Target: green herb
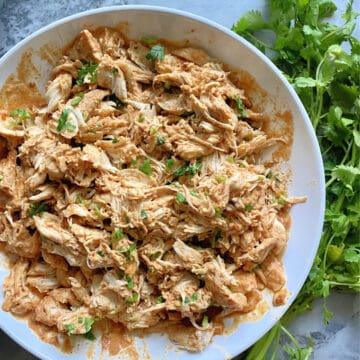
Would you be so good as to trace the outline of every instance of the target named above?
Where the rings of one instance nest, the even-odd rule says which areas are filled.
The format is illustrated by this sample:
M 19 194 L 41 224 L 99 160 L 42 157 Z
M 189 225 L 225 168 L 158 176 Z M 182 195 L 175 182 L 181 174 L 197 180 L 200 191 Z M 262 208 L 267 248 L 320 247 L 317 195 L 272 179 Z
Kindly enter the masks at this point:
M 249 212 L 253 209 L 254 205 L 249 203 L 245 205 L 245 211 Z
M 199 194 L 196 190 L 192 189 L 191 191 L 190 189 L 190 194 L 194 196 L 198 196 Z
M 77 106 L 81 101 L 84 97 L 84 93 L 82 92 L 81 92 L 77 94 L 78 95 L 74 97 L 71 101 L 71 105 L 73 106 Z
M 158 39 L 153 37 L 145 36 L 144 35 L 141 39 L 141 41 L 147 44 L 156 44 L 158 41 Z
M 114 67 L 112 69 L 112 73 L 115 74 L 119 72 L 118 68 Z
M 4 175 L 2 174 L 0 174 L 0 180 L 1 182 L 4 178 Z
M 120 228 L 116 229 L 112 234 L 112 240 L 114 240 L 116 244 L 124 237 L 123 230 Z
M 133 289 L 134 288 L 134 284 L 130 275 L 129 274 L 125 274 L 126 282 L 127 280 L 127 285 L 129 289 Z
M 191 297 L 191 301 L 196 302 L 198 299 L 198 294 L 197 293 L 193 293 Z
M 165 90 L 170 90 L 170 89 L 172 85 L 169 81 L 165 81 L 163 86 Z
M 118 140 L 116 136 L 114 136 L 112 140 L 112 142 L 113 144 L 118 143 Z
M 143 122 L 145 119 L 144 115 L 140 115 L 137 120 L 139 122 Z
M 141 165 L 140 165 L 138 169 L 145 174 L 149 176 L 152 174 L 152 169 L 150 159 L 145 159 Z
M 90 331 L 92 327 L 93 323 L 94 325 L 94 320 L 91 318 L 85 317 L 84 322 L 85 331 L 86 333 Z
M 104 257 L 104 254 L 102 250 L 99 250 L 95 252 L 99 255 L 99 256 Z
M 76 327 L 72 324 L 65 324 L 64 327 L 68 336 L 70 336 L 76 331 Z
M 173 174 L 174 174 L 175 177 L 181 177 L 179 176 L 189 175 L 194 176 L 201 168 L 201 164 L 200 162 L 196 162 L 192 165 L 183 166 L 175 170 Z
M 165 55 L 164 47 L 161 45 L 156 45 L 151 48 L 150 52 L 147 53 L 146 58 L 146 59 L 154 61 L 155 60 L 163 60 Z
M 89 79 L 91 83 L 95 83 L 97 80 L 97 73 L 98 65 L 92 62 L 88 63 L 86 63 L 82 65 L 81 69 L 78 70 L 78 78 L 76 82 L 79 86 L 80 85 L 84 84 L 85 79 L 87 78 Z
M 140 215 L 141 219 L 145 219 L 144 220 L 148 219 L 148 217 L 147 213 L 143 210 L 141 210 Z
M 31 117 L 29 113 L 25 109 L 21 108 L 20 108 L 13 110 L 10 114 L 9 113 L 10 117 L 19 118 L 22 120 L 29 119 Z
M 153 261 L 157 259 L 161 254 L 161 251 L 158 251 L 150 255 L 150 260 Z
M 164 144 L 165 142 L 166 141 L 164 136 L 162 136 L 158 135 L 156 138 L 156 145 L 160 146 Z
M 70 131 L 74 131 L 76 128 L 74 125 L 68 122 L 68 115 L 70 114 L 71 110 L 72 109 L 67 108 L 63 110 L 59 118 L 57 128 L 56 127 L 57 132 L 65 132 L 66 130 Z
M 228 158 L 227 156 L 227 161 L 231 163 L 234 163 L 235 161 L 234 157 L 233 156 L 229 156 Z
M 99 217 L 104 217 L 104 215 L 101 211 L 100 207 L 96 204 L 93 204 L 93 208 L 95 212 L 95 214 Z
M 7 128 L 11 129 L 23 123 L 24 120 L 31 118 L 30 114 L 24 109 L 23 108 L 19 108 L 12 111 L 9 116 L 15 118 L 15 121 L 12 122 L 6 126 Z
M 84 334 L 84 336 L 87 340 L 94 341 L 96 338 L 92 332 L 90 331 L 88 331 L 88 332 Z
M 170 170 L 174 165 L 175 164 L 175 160 L 172 158 L 168 159 L 165 162 L 165 164 L 166 170 Z
M 177 204 L 187 203 L 186 202 L 186 198 L 181 192 L 177 192 L 175 200 Z
M 48 212 L 50 210 L 50 206 L 44 202 L 37 202 L 39 203 L 34 203 L 30 205 L 29 216 L 31 218 L 36 215 L 42 216 L 40 215 L 44 212 Z
M 165 301 L 163 297 L 164 296 L 159 295 L 161 296 L 156 297 L 156 300 L 155 300 L 157 304 L 163 303 Z
M 189 305 L 191 301 L 190 300 L 186 295 L 184 299 L 184 304 L 187 305 Z
M 217 176 L 216 179 L 218 183 L 221 183 L 226 181 L 227 179 L 227 177 L 223 175 L 219 175 L 221 176 Z
M 204 315 L 202 321 L 201 326 L 203 327 L 207 327 L 209 323 L 208 318 L 208 316 L 206 315 Z
M 152 136 L 156 134 L 158 130 L 158 127 L 154 127 L 156 128 L 152 128 L 150 131 L 150 136 Z
M 236 102 L 236 107 L 239 112 L 241 118 L 245 118 L 247 116 L 246 111 L 246 109 L 240 97 L 238 96 L 237 96 L 232 99 Z
M 129 248 L 125 250 L 123 249 L 119 250 L 120 253 L 125 253 L 126 259 L 128 261 L 130 260 L 132 256 L 132 252 L 136 250 L 136 248 L 137 248 L 135 243 L 133 244 L 132 244 L 128 247 Z
M 311 308 L 314 300 L 319 297 L 326 298 L 333 288 L 343 291 L 360 292 L 360 258 L 359 233 L 360 211 L 358 190 L 360 185 L 360 132 L 360 79 L 359 75 L 360 59 L 360 42 L 352 34 L 359 14 L 352 11 L 353 1 L 349 2 L 343 15 L 344 22 L 340 27 L 329 23 L 327 18 L 332 16 L 337 8 L 331 0 L 298 1 L 294 0 L 270 0 L 270 13 L 269 20 L 265 21 L 260 12 L 252 11 L 245 14 L 232 29 L 250 41 L 262 51 L 275 54 L 271 60 L 281 69 L 300 97 L 309 115 L 320 145 L 323 157 L 326 181 L 326 208 L 323 232 L 319 248 L 309 275 L 303 287 L 294 302 L 279 322 L 253 346 L 247 354 L 246 360 L 264 360 L 271 350 L 271 359 L 277 358 L 279 339 L 282 332 L 288 337 L 293 345 L 285 344 L 284 349 L 291 359 L 308 359 L 312 351 L 312 340 L 306 348 L 301 348 L 296 340 L 286 328 L 293 318 Z M 266 30 L 273 33 L 275 39 L 274 43 L 266 43 L 258 37 L 258 30 Z M 326 324 L 333 315 L 327 308 L 324 300 L 323 317 Z M 279 181 L 279 177 L 269 172 L 265 177 Z M 342 43 L 348 43 L 350 51 L 345 50 Z

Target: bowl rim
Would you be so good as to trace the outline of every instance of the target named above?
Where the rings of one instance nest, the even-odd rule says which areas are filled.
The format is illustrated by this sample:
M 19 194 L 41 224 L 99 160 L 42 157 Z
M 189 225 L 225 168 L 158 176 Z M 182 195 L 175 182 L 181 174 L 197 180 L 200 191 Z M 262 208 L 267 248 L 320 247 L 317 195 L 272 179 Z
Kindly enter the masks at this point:
M 223 25 L 202 16 L 194 14 L 190 12 L 162 6 L 144 5 L 116 5 L 114 6 L 107 6 L 83 11 L 57 20 L 40 28 L 23 39 L 7 51 L 0 59 L 0 69 L 7 59 L 11 57 L 16 51 L 28 43 L 33 39 L 46 32 L 61 25 L 87 16 L 110 12 L 127 11 L 145 11 L 162 13 L 171 15 L 175 15 L 194 20 L 219 30 L 239 42 L 260 58 L 277 76 L 283 85 L 290 94 L 298 107 L 299 112 L 304 122 L 315 151 L 315 162 L 319 164 L 319 173 L 324 174 L 324 168 L 320 148 L 313 128 L 309 117 L 300 99 L 294 89 L 281 72 L 270 59 L 252 44 Z M 320 200 L 318 228 L 314 232 L 314 238 L 317 242 L 317 245 L 308 256 L 308 260 L 304 267 L 303 277 L 297 283 L 297 290 L 293 292 L 294 296 L 284 305 L 279 319 L 269 321 L 262 331 L 258 332 L 253 343 L 248 346 L 249 348 L 273 327 L 276 323 L 283 316 L 294 301 L 304 284 L 311 269 L 320 241 L 322 231 L 325 212 L 325 178 L 324 175 L 319 178 L 318 186 L 320 190 L 319 195 Z M 51 358 L 43 354 L 40 348 L 33 348 L 25 341 L 0 323 L 0 329 L 19 345 L 34 355 L 42 359 L 46 359 L 51 360 Z

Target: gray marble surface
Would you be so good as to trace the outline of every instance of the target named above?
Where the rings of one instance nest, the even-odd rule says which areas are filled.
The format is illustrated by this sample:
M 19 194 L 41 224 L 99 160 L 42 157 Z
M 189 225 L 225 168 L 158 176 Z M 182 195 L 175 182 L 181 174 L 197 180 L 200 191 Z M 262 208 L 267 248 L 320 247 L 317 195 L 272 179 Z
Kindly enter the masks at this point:
M 145 1 L 137 0 L 127 1 L 99 0 L 50 0 L 46 1 L 36 0 L 0 0 L 0 56 L 21 40 L 36 30 L 60 18 L 79 12 L 94 8 L 113 5 L 140 4 L 156 5 L 176 8 L 207 17 L 225 26 L 229 27 L 236 22 L 240 15 L 248 10 L 255 8 L 266 11 L 266 0 L 169 0 L 165 1 L 159 0 L 151 0 Z M 309 336 L 313 337 L 314 345 L 314 352 L 310 359 L 321 360 L 360 360 L 360 297 L 355 295 L 333 293 L 328 300 L 328 308 L 334 312 L 334 319 L 327 325 L 322 324 L 322 301 L 315 302 L 314 307 L 311 311 L 295 319 L 289 328 L 301 343 L 305 345 Z M 21 348 L 3 333 L 0 330 L 0 359 L 31 360 L 36 358 Z M 347 2 L 343 0 L 336 0 L 340 10 L 345 8 Z M 355 9 L 360 9 L 360 0 L 355 0 Z M 360 25 L 356 33 L 359 38 Z M 286 359 L 285 354 L 281 358 Z

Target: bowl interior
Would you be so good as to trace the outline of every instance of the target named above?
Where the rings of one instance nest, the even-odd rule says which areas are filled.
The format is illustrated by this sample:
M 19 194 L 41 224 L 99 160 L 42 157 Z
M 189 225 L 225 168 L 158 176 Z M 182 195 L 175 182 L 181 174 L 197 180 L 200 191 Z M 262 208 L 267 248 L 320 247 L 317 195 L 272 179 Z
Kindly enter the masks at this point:
M 216 336 L 212 344 L 200 354 L 193 354 L 179 351 L 170 346 L 166 337 L 155 334 L 135 341 L 141 359 L 149 354 L 151 358 L 172 359 L 219 359 L 232 357 L 243 351 L 270 329 L 286 310 L 299 291 L 309 271 L 316 252 L 321 232 L 324 207 L 324 192 L 323 169 L 319 148 L 309 120 L 296 94 L 268 59 L 245 41 L 221 26 L 199 17 L 174 10 L 143 6 L 124 6 L 126 7 L 105 8 L 76 15 L 57 22 L 41 30 L 16 46 L 0 60 L 0 88 L 11 73 L 15 72 L 22 55 L 26 50 L 31 50 L 32 60 L 42 75 L 34 80 L 42 91 L 47 82 L 52 66 L 41 57 L 39 51 L 45 44 L 53 48 L 61 48 L 70 41 L 85 27 L 95 28 L 99 26 L 108 26 L 115 27 L 122 22 L 127 29 L 129 38 L 139 38 L 144 35 L 150 35 L 173 41 L 189 40 L 190 44 L 202 47 L 212 56 L 234 68 L 246 70 L 269 95 L 261 100 L 265 113 L 272 115 L 290 110 L 292 114 L 294 126 L 294 139 L 291 157 L 289 163 L 292 173 L 292 182 L 288 192 L 293 196 L 308 196 L 308 201 L 304 204 L 298 205 L 291 210 L 292 222 L 288 246 L 283 259 L 286 270 L 287 288 L 292 294 L 286 306 L 272 308 L 258 321 L 241 323 L 237 330 L 229 335 Z M 0 309 L 0 325 L 14 340 L 34 354 L 44 359 L 78 358 L 78 351 L 86 353 L 89 343 L 79 343 L 72 355 L 65 355 L 50 345 L 41 342 L 25 323 L 15 319 L 9 314 Z M 5 267 L 0 264 L 0 285 L 7 272 Z M 3 299 L 3 292 L 0 291 L 0 303 Z M 94 354 L 96 359 L 97 349 Z

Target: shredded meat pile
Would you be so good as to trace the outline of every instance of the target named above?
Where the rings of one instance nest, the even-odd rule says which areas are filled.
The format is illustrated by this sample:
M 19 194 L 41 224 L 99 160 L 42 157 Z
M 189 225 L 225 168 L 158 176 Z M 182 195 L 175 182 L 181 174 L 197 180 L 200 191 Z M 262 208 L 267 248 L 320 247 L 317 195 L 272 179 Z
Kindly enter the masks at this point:
M 200 351 L 208 345 L 214 334 L 214 318 L 236 312 L 246 313 L 254 309 L 262 297 L 260 291 L 266 287 L 275 292 L 274 302 L 277 306 L 285 302 L 284 286 L 285 278 L 281 257 L 288 238 L 289 210 L 292 205 L 305 199 L 287 197 L 287 177 L 277 170 L 274 162 L 261 163 L 263 151 L 283 140 L 269 136 L 262 130 L 265 117 L 254 111 L 243 90 L 234 85 L 223 65 L 198 48 L 170 48 L 145 37 L 142 41 L 127 41 L 114 29 L 104 28 L 93 33 L 83 30 L 54 69 L 46 93 L 48 107 L 2 111 L 0 125 L 0 149 L 3 155 L 0 161 L 0 242 L 15 261 L 4 283 L 5 297 L 3 308 L 17 315 L 33 314 L 35 320 L 69 334 L 88 334 L 95 320 L 105 318 L 124 325 L 130 330 L 152 327 L 163 320 L 183 325 L 183 334 L 169 334 L 170 339 L 189 351 Z

